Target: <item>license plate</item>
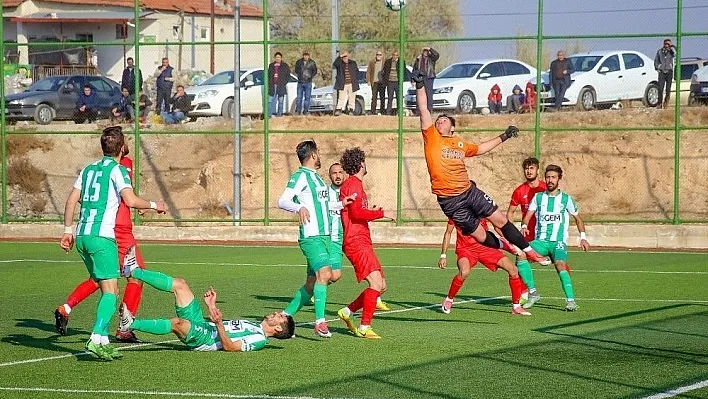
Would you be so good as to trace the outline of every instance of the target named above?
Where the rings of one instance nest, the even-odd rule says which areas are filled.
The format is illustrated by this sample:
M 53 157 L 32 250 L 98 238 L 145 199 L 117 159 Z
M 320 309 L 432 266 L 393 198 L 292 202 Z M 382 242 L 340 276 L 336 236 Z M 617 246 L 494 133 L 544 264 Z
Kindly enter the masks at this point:
M 550 93 L 548 92 L 542 92 L 541 94 L 541 98 L 550 98 Z
M 321 104 L 321 102 L 319 101 L 312 101 L 312 105 L 315 106 L 320 106 Z
M 701 90 L 703 93 L 708 93 L 708 87 L 702 87 Z

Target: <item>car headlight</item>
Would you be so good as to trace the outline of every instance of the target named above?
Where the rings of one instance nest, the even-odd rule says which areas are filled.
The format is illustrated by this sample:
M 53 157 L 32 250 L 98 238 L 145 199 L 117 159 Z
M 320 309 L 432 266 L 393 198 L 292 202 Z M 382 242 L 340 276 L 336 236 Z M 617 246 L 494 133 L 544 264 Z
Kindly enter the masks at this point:
M 697 74 L 693 74 L 691 77 L 691 84 L 698 84 L 698 78 Z
M 322 96 L 323 99 L 331 99 L 333 98 L 333 94 L 331 93 L 327 93 Z
M 213 97 L 217 95 L 219 91 L 215 90 L 208 90 L 198 94 L 196 97 L 197 99 L 201 99 Z
M 7 102 L 7 105 L 19 105 L 21 104 L 21 100 L 12 100 Z
M 433 94 L 450 93 L 453 91 L 453 87 L 451 86 L 447 87 L 445 87 L 433 90 Z

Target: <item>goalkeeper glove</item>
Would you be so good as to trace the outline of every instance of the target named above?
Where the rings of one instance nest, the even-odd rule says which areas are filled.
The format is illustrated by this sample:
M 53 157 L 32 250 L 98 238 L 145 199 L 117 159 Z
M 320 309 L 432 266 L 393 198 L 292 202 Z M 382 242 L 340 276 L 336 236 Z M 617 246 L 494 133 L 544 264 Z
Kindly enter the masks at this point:
M 518 136 L 519 129 L 515 126 L 512 125 L 507 128 L 504 133 L 502 133 L 499 137 L 502 141 L 503 142 L 504 142 L 508 139 L 514 137 L 514 138 Z

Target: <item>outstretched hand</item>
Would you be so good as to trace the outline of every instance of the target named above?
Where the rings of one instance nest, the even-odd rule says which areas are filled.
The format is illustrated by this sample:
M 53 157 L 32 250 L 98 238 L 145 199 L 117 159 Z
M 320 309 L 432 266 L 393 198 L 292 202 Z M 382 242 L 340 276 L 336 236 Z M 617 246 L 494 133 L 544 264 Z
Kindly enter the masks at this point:
M 426 75 L 423 71 L 419 71 L 413 75 L 411 79 L 415 83 L 416 89 L 420 89 L 424 87 L 425 86 L 424 82 Z
M 500 135 L 499 138 L 504 142 L 510 138 L 514 138 L 518 137 L 519 130 L 516 126 L 510 125 L 505 131 L 505 132 Z

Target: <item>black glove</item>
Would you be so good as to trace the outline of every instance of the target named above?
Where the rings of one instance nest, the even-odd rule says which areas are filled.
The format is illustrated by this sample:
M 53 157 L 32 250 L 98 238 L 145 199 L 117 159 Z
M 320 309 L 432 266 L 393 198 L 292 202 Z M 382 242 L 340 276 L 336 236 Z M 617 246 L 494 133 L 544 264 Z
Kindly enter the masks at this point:
M 514 138 L 518 136 L 519 129 L 515 126 L 511 125 L 505 131 L 505 132 L 500 135 L 499 136 L 503 143 L 504 142 L 508 139 L 513 137 Z
M 416 86 L 416 90 L 424 87 L 425 86 L 424 81 L 426 77 L 425 73 L 421 71 L 416 72 L 418 73 L 413 74 L 412 78 L 413 82 L 415 82 Z

